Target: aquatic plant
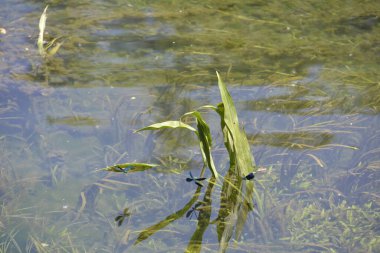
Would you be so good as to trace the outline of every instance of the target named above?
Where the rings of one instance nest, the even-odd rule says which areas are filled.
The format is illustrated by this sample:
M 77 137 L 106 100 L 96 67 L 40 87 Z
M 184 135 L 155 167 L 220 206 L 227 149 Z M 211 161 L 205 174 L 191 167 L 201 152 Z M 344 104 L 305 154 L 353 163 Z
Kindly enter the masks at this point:
M 339 252 L 343 249 L 347 252 L 357 252 L 358 249 L 366 249 L 366 252 L 377 252 L 380 248 L 380 238 L 376 233 L 376 225 L 380 217 L 379 213 L 372 208 L 373 202 L 365 203 L 362 207 L 356 205 L 350 204 L 345 200 L 338 202 L 335 194 L 331 193 L 327 203 L 308 203 L 305 201 L 290 204 L 287 211 L 293 217 L 289 224 L 291 236 L 282 240 L 288 240 L 295 245 L 302 248 L 312 248 L 322 250 L 328 252 Z
M 43 58 L 51 57 L 55 55 L 63 44 L 63 41 L 59 41 L 62 37 L 58 37 L 54 38 L 47 42 L 44 39 L 45 27 L 46 29 L 47 12 L 48 6 L 46 6 L 43 12 L 40 17 L 39 24 L 39 34 L 37 42 L 39 53 Z
M 217 71 L 218 85 L 221 94 L 222 102 L 216 106 L 206 105 L 197 110 L 186 113 L 177 121 L 167 121 L 153 124 L 135 131 L 160 130 L 169 128 L 173 129 L 180 128 L 188 130 L 195 133 L 198 138 L 200 149 L 204 163 L 204 167 L 202 171 L 200 177 L 193 177 L 191 173 L 189 178 L 185 178 L 188 182 L 193 181 L 198 185 L 198 189 L 203 186 L 199 181 L 203 181 L 204 168 L 208 167 L 213 177 L 211 179 L 207 188 L 208 198 L 206 193 L 204 202 L 209 203 L 213 185 L 218 178 L 218 173 L 213 161 L 212 152 L 212 138 L 209 126 L 204 119 L 199 109 L 211 109 L 218 113 L 220 117 L 220 124 L 224 139 L 224 143 L 229 155 L 230 166 L 223 183 L 218 217 L 216 221 L 218 237 L 220 244 L 220 251 L 225 251 L 233 234 L 235 234 L 235 239 L 239 238 L 246 220 L 248 212 L 253 209 L 253 182 L 249 180 L 254 178 L 253 172 L 255 169 L 254 163 L 247 138 L 244 131 L 240 128 L 236 110 L 232 98 L 227 89 L 218 72 Z M 147 229 L 138 236 L 136 243 L 140 242 L 186 213 L 189 214 L 188 210 L 197 199 L 197 193 L 190 202 L 183 209 L 168 217 L 162 222 Z M 189 247 L 191 252 L 196 252 L 200 251 L 201 240 L 204 231 L 211 222 L 204 222 L 204 216 L 199 214 L 198 221 L 198 227 L 200 230 L 194 234 L 196 239 L 192 239 Z M 124 168 L 134 169 L 138 166 L 144 166 L 145 169 L 153 168 L 156 165 L 132 163 L 125 163 L 123 164 L 118 164 L 102 169 L 108 171 L 126 173 Z M 194 117 L 197 129 L 183 122 L 185 117 Z M 208 211 L 204 210 L 201 212 L 209 218 L 211 214 L 211 204 L 206 204 L 209 206 Z M 243 190 L 243 181 L 246 180 L 245 187 Z
M 360 113 L 376 116 L 379 112 L 378 71 L 378 37 L 380 25 L 376 20 L 371 33 L 355 27 L 356 17 L 364 19 L 375 13 L 374 2 L 345 4 L 340 1 L 332 1 L 324 5 L 317 1 L 275 2 L 262 1 L 254 5 L 248 1 L 231 4 L 216 1 L 197 5 L 180 1 L 133 1 L 134 8 L 115 8 L 98 1 L 91 4 L 61 4 L 55 8 L 54 19 L 60 16 L 59 21 L 46 28 L 50 34 L 69 33 L 74 37 L 65 42 L 65 55 L 49 59 L 49 69 L 54 73 L 51 84 L 79 87 L 96 86 L 129 86 L 133 83 L 143 87 L 154 87 L 154 105 L 146 110 L 158 112 L 156 122 L 179 117 L 172 111 L 182 114 L 195 108 L 194 103 L 200 103 L 200 98 L 185 100 L 187 109 L 179 92 L 165 92 L 174 88 L 172 77 L 190 93 L 201 84 L 209 85 L 214 77 L 209 74 L 209 69 L 233 67 L 229 80 L 244 85 L 236 90 L 248 89 L 252 95 L 248 98 L 239 97 L 239 104 L 245 119 L 251 145 L 258 145 L 255 156 L 257 163 L 275 163 L 271 176 L 255 176 L 255 208 L 250 214 L 241 241 L 237 242 L 237 251 L 243 247 L 266 253 L 270 247 L 282 247 L 278 252 L 284 252 L 283 245 L 306 244 L 312 245 L 314 233 L 310 232 L 303 236 L 304 229 L 294 229 L 288 224 L 298 212 L 291 211 L 305 208 L 312 203 L 327 210 L 324 202 L 328 195 L 310 195 L 328 188 L 343 191 L 347 200 L 347 207 L 360 206 L 370 200 L 374 203 L 365 215 L 357 215 L 364 221 L 368 215 L 373 216 L 380 202 L 377 192 L 379 174 L 377 116 L 373 121 Z M 179 150 L 189 143 L 181 138 L 173 139 L 165 138 L 155 150 L 162 153 L 156 173 L 137 172 L 133 174 L 124 168 L 122 173 L 110 173 L 114 182 L 108 177 L 91 183 L 102 186 L 81 193 L 83 182 L 93 181 L 87 169 L 116 163 L 141 153 L 143 143 L 129 139 L 125 142 L 126 131 L 144 121 L 149 113 L 139 112 L 142 107 L 133 107 L 142 117 L 138 117 L 137 124 L 124 116 L 131 111 L 121 109 L 125 114 L 109 113 L 114 128 L 100 133 L 108 136 L 92 136 L 88 144 L 82 138 L 77 142 L 76 156 L 70 156 L 70 160 L 85 158 L 87 163 L 77 162 L 75 172 L 65 170 L 77 185 L 69 194 L 76 197 L 79 190 L 81 202 L 78 209 L 82 211 L 85 206 L 97 208 L 91 215 L 103 210 L 122 210 L 132 203 L 120 201 L 120 207 L 107 206 L 104 199 L 110 197 L 109 203 L 127 187 L 121 180 L 131 180 L 145 188 L 145 192 L 159 196 L 155 191 L 173 191 L 173 198 L 161 197 L 167 204 L 156 209 L 170 214 L 183 196 L 175 197 L 181 189 L 176 179 L 185 180 L 186 172 L 177 178 L 178 173 L 197 166 L 178 166 L 173 163 L 160 163 L 168 158 L 161 147 Z M 28 88 L 37 80 L 18 75 L 25 72 L 24 61 L 19 61 L 20 57 L 6 57 L 5 67 L 10 66 L 13 81 L 27 80 Z M 79 224 L 78 236 L 74 236 L 74 246 L 86 242 L 86 247 L 77 251 L 87 251 L 98 238 L 94 233 L 83 239 L 83 230 L 95 231 L 93 218 L 90 225 Z M 274 156 L 291 157 L 299 152 L 314 154 L 323 166 L 298 166 L 298 159 L 273 159 Z M 30 47 L 28 39 L 21 40 L 7 39 L 1 38 L 2 46 L 13 43 L 18 46 L 3 47 L 11 52 L 1 51 L 5 55 L 19 55 L 23 47 Z M 76 117 L 71 123 L 61 122 L 62 117 L 52 117 L 55 129 L 65 132 L 68 128 L 60 128 L 61 124 L 72 127 L 91 122 Z M 34 162 L 16 157 L 13 165 L 25 164 L 24 177 L 35 176 L 37 171 L 28 167 Z M 159 234 L 138 245 L 144 247 L 162 241 L 160 251 L 164 250 L 166 237 Z M 322 227 L 323 237 L 334 235 L 341 219 L 337 218 L 330 227 Z M 122 227 L 115 231 L 115 236 L 122 236 L 121 229 L 138 231 L 142 228 L 124 222 Z M 148 203 L 145 210 L 151 210 L 158 204 L 144 194 L 135 197 Z M 119 106 L 125 96 L 110 96 L 109 105 Z M 338 147 L 336 143 L 357 146 L 360 151 L 350 152 Z M 278 116 L 288 117 L 295 128 L 280 123 L 276 128 Z M 368 245 L 356 243 L 352 252 L 369 252 Z M 218 173 L 224 176 L 223 166 L 217 160 L 215 144 L 213 156 Z M 29 195 L 20 201 L 12 195 L 13 203 L 30 199 L 34 202 L 42 197 Z M 380 234 L 378 228 L 365 227 L 366 235 Z M 46 142 L 46 128 L 41 123 L 36 126 Z M 82 149 L 96 149 L 96 154 L 84 157 Z M 58 138 L 55 147 L 63 149 L 66 138 Z M 37 110 L 42 105 L 33 98 L 30 110 Z M 183 136 L 187 131 L 161 131 L 169 135 L 179 134 Z M 311 230 L 307 223 L 309 216 L 305 216 L 301 221 L 305 230 Z M 21 19 L 37 27 L 29 18 L 35 19 L 35 13 Z M 155 98 L 164 96 L 167 100 L 161 108 Z M 163 27 L 170 27 L 175 33 L 161 33 Z M 92 196 L 101 189 L 108 194 L 97 194 L 95 205 Z M 86 108 L 81 105 L 74 108 L 74 115 Z M 151 221 L 141 218 L 140 226 L 147 226 Z M 105 101 L 82 96 L 82 101 Z M 255 89 L 260 88 L 265 97 L 256 96 Z M 289 90 L 290 94 L 271 92 L 282 89 Z M 340 249 L 334 248 L 339 252 L 347 252 L 343 242 Z M 140 181 L 129 176 L 144 174 Z M 287 208 L 293 200 L 298 200 L 299 204 Z M 357 234 L 351 233 L 352 241 L 358 241 Z M 44 165 L 48 159 L 45 154 L 41 157 Z M 14 239 L 22 246 L 23 237 Z M 255 113 L 254 117 L 246 116 L 246 111 Z M 180 228 L 181 222 L 167 230 Z M 103 244 L 111 246 L 113 237 Z M 213 246 L 203 241 L 204 249 Z M 346 124 L 337 115 L 347 117 Z M 352 164 L 358 164 L 358 169 L 352 171 Z M 162 183 L 161 173 L 168 173 Z M 5 223 L 8 217 L 1 215 L 1 220 Z M 38 227 L 30 226 L 32 231 L 39 231 Z M 55 64 L 57 60 L 64 60 L 64 64 Z M 263 130 L 256 134 L 256 125 Z M 10 188 L 3 186 L 10 197 Z M 282 26 L 270 21 L 282 21 Z M 51 223 L 57 227 L 66 228 L 60 224 Z M 176 41 L 176 48 L 172 47 L 171 41 Z M 331 121 L 330 126 L 320 121 Z M 101 144 L 92 139 L 101 138 Z M 356 163 L 348 162 L 352 156 Z M 161 90 L 167 81 L 166 91 Z M 88 218 L 84 213 L 81 222 Z M 151 183 L 152 187 L 147 190 L 146 185 Z M 85 178 L 76 177 L 80 172 Z M 44 188 L 51 195 L 54 191 Z M 135 41 L 141 41 L 137 49 Z M 129 130 L 128 137 L 135 135 Z M 262 117 L 260 111 L 268 112 Z M 371 252 L 380 252 L 373 247 Z M 148 212 L 140 212 L 143 217 Z M 369 129 L 377 131 L 370 134 Z M 220 190 L 216 185 L 214 192 Z M 116 224 L 110 219 L 111 226 Z M 74 232 L 74 226 L 68 226 Z M 11 226 L 7 226 L 11 234 Z

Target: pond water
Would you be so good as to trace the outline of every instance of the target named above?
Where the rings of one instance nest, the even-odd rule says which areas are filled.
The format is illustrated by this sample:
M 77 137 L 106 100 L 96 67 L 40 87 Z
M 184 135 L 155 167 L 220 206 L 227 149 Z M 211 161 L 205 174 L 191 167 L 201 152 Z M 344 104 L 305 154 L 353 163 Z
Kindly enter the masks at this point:
M 39 1 L 5 0 L 2 5 L 0 44 L 0 252 L 380 252 L 380 246 L 380 127 L 380 39 L 380 2 L 376 1 L 216 1 L 49 1 L 44 39 L 63 43 L 55 55 L 45 59 L 39 55 L 37 44 L 39 19 L 46 5 Z M 224 147 L 218 114 L 210 112 L 203 114 L 212 129 L 214 162 L 221 178 L 214 184 L 208 169 L 201 187 L 186 181 L 190 170 L 195 177 L 200 175 L 203 164 L 196 136 L 183 130 L 133 132 L 138 129 L 156 122 L 179 119 L 181 115 L 204 105 L 221 103 L 215 70 L 220 72 L 235 102 L 241 124 L 245 129 L 256 165 L 255 171 L 253 209 L 248 212 L 245 222 L 231 227 L 230 236 L 218 217 L 227 209 L 223 205 L 223 180 L 227 180 L 228 154 Z M 159 167 L 135 173 L 118 173 L 102 171 L 104 167 L 127 162 L 156 163 Z

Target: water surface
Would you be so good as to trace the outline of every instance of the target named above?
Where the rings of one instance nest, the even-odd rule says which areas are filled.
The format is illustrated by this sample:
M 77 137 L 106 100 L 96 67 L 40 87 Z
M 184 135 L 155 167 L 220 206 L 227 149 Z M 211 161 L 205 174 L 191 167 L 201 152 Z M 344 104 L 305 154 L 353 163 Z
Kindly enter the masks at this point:
M 217 252 L 221 244 L 217 229 L 217 217 L 220 210 L 221 184 L 227 172 L 228 156 L 224 148 L 217 115 L 210 112 L 205 115 L 213 134 L 215 164 L 222 177 L 213 187 L 208 180 L 201 189 L 185 181 L 189 171 L 198 176 L 203 166 L 195 136 L 182 130 L 156 133 L 133 133 L 137 129 L 155 122 L 178 119 L 182 114 L 206 104 L 216 105 L 220 100 L 215 71 L 219 71 L 228 85 L 250 143 L 256 163 L 260 170 L 255 177 L 255 208 L 249 213 L 240 236 L 230 238 L 226 252 L 378 252 L 380 248 L 379 221 L 379 117 L 380 101 L 378 68 L 380 56 L 379 37 L 379 2 L 358 3 L 343 1 L 201 1 L 108 1 L 50 2 L 45 37 L 49 39 L 61 36 L 64 43 L 55 56 L 47 60 L 39 56 L 37 46 L 38 22 L 45 5 L 38 1 L 18 1 L 3 2 L 0 25 L 7 33 L 0 35 L 0 201 L 0 252 L 210 252 Z M 134 161 L 159 163 L 160 167 L 134 174 L 112 173 L 96 170 L 114 164 Z M 207 212 L 193 209 L 198 201 L 208 202 Z M 121 214 L 125 220 L 118 226 L 114 218 Z

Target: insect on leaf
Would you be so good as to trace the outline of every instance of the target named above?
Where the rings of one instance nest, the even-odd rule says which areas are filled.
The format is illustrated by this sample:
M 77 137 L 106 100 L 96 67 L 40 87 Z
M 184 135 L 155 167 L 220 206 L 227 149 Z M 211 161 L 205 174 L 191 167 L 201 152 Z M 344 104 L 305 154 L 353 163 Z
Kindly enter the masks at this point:
M 230 169 L 237 174 L 237 176 L 241 178 L 245 175 L 247 175 L 253 171 L 255 167 L 248 140 L 244 130 L 239 127 L 238 116 L 231 96 L 225 84 L 217 71 L 217 73 L 219 90 L 221 95 L 222 103 L 218 105 L 217 111 L 221 118 L 221 126 L 223 130 L 225 144 L 230 156 Z M 224 252 L 234 229 L 234 225 L 228 225 L 231 224 L 236 224 L 235 231 L 235 239 L 239 239 L 241 233 L 247 217 L 248 212 L 252 210 L 253 206 L 253 182 L 248 180 L 247 179 L 244 195 L 242 198 L 241 204 L 237 201 L 231 204 L 230 209 L 231 213 L 224 218 L 229 221 L 224 228 L 222 225 L 219 229 L 219 235 L 221 238 L 221 252 Z M 236 181 L 235 187 L 239 189 L 242 187 L 241 181 Z M 227 199 L 231 198 L 229 191 L 227 191 Z
M 116 172 L 128 173 L 139 172 L 156 167 L 160 166 L 156 164 L 138 163 L 125 163 L 123 164 L 118 164 L 101 169 L 99 170 L 102 170 Z
M 239 126 L 238 118 L 234 103 L 230 94 L 225 84 L 221 78 L 217 71 L 218 84 L 221 96 L 223 102 L 223 118 L 222 120 L 228 129 L 228 133 L 232 136 L 226 136 L 233 141 L 233 149 L 235 153 L 239 176 L 245 175 L 249 174 L 252 170 L 254 161 L 252 157 L 249 144 L 245 133 Z M 220 110 L 222 107 L 220 106 Z

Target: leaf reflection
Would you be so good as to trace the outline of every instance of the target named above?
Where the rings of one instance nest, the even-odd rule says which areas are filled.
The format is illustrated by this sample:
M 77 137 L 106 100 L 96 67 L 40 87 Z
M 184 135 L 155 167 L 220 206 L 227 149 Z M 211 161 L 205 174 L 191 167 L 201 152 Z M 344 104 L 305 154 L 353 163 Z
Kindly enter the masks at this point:
M 139 234 L 134 244 L 135 245 L 145 240 L 158 231 L 162 229 L 174 221 L 180 218 L 185 215 L 188 211 L 198 199 L 199 195 L 200 195 L 201 187 L 198 187 L 196 191 L 191 199 L 183 208 L 172 214 L 168 216 L 163 220 L 148 228 Z
M 186 252 L 200 252 L 204 233 L 210 223 L 212 200 L 211 195 L 213 187 L 215 184 L 215 177 L 212 177 L 208 185 L 202 202 L 203 204 L 199 212 L 198 219 L 197 227 L 192 237 L 191 238 L 187 248 Z
M 199 206 L 200 207 L 203 203 L 201 202 L 199 202 L 195 204 L 186 214 L 186 218 L 187 218 L 191 219 L 194 214 L 197 219 L 198 219 L 197 211 L 200 212 Z

